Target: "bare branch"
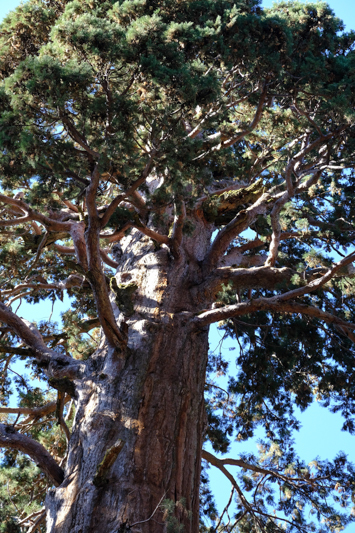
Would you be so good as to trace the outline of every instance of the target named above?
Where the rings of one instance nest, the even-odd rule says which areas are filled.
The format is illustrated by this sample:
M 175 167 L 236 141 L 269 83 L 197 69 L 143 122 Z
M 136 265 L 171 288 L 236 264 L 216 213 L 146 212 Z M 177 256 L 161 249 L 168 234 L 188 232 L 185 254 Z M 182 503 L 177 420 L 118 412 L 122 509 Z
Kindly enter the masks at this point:
M 31 457 L 31 458 L 51 480 L 57 487 L 64 481 L 64 473 L 61 467 L 56 462 L 46 449 L 39 443 L 25 435 L 19 433 L 11 426 L 0 424 L 0 446 L 7 448 L 16 449 Z
M 106 264 L 112 268 L 117 269 L 118 265 L 119 265 L 117 262 L 110 258 L 108 254 L 104 250 L 100 249 L 100 254 L 102 259 Z
M 5 414 L 12 414 L 29 415 L 29 419 L 36 418 L 40 418 L 49 414 L 55 411 L 57 406 L 57 402 L 51 402 L 43 406 L 33 408 L 25 407 L 10 408 L 8 407 L 0 407 L 0 413 Z M 67 403 L 71 399 L 68 394 L 65 398 L 64 403 Z
M 199 327 L 204 327 L 212 323 L 225 320 L 237 316 L 241 316 L 260 311 L 267 311 L 279 313 L 299 313 L 320 319 L 327 323 L 337 325 L 347 336 L 347 330 L 355 330 L 355 324 L 343 320 L 335 316 L 330 313 L 309 305 L 292 302 L 279 302 L 274 298 L 259 298 L 254 300 L 250 300 L 235 305 L 231 305 L 209 311 L 205 311 L 192 320 Z
M 35 533 L 36 531 L 40 531 L 39 526 L 45 521 L 46 517 L 46 512 L 44 509 L 41 514 L 35 521 L 33 525 L 31 526 L 27 532 L 28 533 Z
M 63 290 L 75 287 L 80 287 L 83 282 L 83 277 L 76 275 L 70 275 L 66 280 L 56 283 L 25 283 L 18 285 L 12 289 L 5 290 L 0 292 L 1 297 L 14 296 L 20 293 L 25 289 L 42 290 Z
M 288 201 L 290 197 L 290 193 L 286 192 L 282 197 L 278 199 L 273 208 L 271 212 L 271 223 L 273 231 L 269 251 L 269 256 L 266 262 L 266 266 L 271 267 L 275 266 L 276 261 L 278 254 L 278 249 L 281 238 L 281 227 L 279 218 L 281 210 Z
M 5 203 L 19 208 L 26 213 L 27 213 L 26 218 L 30 221 L 34 221 L 42 223 L 47 229 L 54 232 L 59 231 L 70 232 L 71 222 L 64 222 L 58 221 L 36 212 L 27 204 L 22 200 L 8 197 L 0 193 L 0 201 Z M 16 224 L 14 223 L 8 224 L 9 221 L 0 221 L 0 226 L 12 225 L 23 224 L 21 223 L 25 222 L 24 217 L 18 218 Z
M 222 461 L 206 450 L 202 450 L 202 458 L 209 462 L 211 464 L 216 467 L 228 478 L 232 485 L 236 490 L 243 505 L 250 513 L 254 514 L 252 507 L 246 499 L 235 479 L 225 467 Z
M 120 330 L 116 322 L 110 300 L 106 278 L 103 272 L 101 260 L 100 247 L 100 239 L 101 221 L 98 215 L 95 198 L 100 179 L 98 164 L 97 163 L 92 174 L 91 183 L 86 192 L 86 199 L 88 215 L 88 226 L 85 233 L 88 267 L 87 277 L 93 290 L 99 319 L 105 335 L 109 344 L 113 347 L 120 348 L 126 344 L 126 338 Z M 123 353 L 119 348 L 118 353 Z
M 161 234 L 149 228 L 142 223 L 132 223 L 131 226 L 135 228 L 152 239 L 161 244 L 163 244 L 170 245 L 171 241 L 169 237 Z
M 31 350 L 36 360 L 44 367 L 46 372 L 49 376 L 74 378 L 78 376 L 81 371 L 84 367 L 83 363 L 75 360 L 65 355 L 50 349 L 46 346 L 41 335 L 33 325 L 20 318 L 9 309 L 0 301 L 0 320 L 9 326 L 24 342 Z

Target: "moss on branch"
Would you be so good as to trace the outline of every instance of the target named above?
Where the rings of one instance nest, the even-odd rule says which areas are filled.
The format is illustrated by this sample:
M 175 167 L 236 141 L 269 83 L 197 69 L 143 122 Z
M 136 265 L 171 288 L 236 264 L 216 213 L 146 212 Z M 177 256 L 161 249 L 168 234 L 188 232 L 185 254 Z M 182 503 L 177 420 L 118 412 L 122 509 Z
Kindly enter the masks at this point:
M 265 189 L 262 184 L 262 179 L 260 178 L 259 180 L 247 187 L 236 190 L 232 190 L 214 194 L 207 200 L 203 203 L 203 210 L 205 218 L 210 222 L 213 222 L 217 225 L 223 225 L 229 223 L 243 207 L 253 203 L 259 199 L 265 191 Z

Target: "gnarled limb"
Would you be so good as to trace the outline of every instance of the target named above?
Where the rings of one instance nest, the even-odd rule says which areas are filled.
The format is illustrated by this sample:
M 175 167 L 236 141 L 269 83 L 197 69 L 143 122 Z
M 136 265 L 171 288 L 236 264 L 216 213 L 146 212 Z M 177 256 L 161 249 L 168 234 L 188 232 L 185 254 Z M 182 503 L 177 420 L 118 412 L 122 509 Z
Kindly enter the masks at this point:
M 105 276 L 102 267 L 100 249 L 100 239 L 101 221 L 98 215 L 96 203 L 96 194 L 100 179 L 99 167 L 97 163 L 91 177 L 91 183 L 86 192 L 86 199 L 88 215 L 88 226 L 85 233 L 88 267 L 87 277 L 93 290 L 95 300 L 99 319 L 105 335 L 109 344 L 113 347 L 120 348 L 126 344 L 126 339 L 124 335 L 120 330 L 115 319 L 109 296 L 109 292 Z
M 295 275 L 295 271 L 287 267 L 279 268 L 262 266 L 253 268 L 238 268 L 234 269 L 227 267 L 216 268 L 211 275 L 199 286 L 194 289 L 194 294 L 203 294 L 210 298 L 214 298 L 217 293 L 221 290 L 223 284 L 226 284 L 231 281 L 235 285 L 236 289 L 242 290 L 251 288 L 274 289 L 276 285 L 290 282 L 291 278 Z
M 0 201 L 13 206 L 20 208 L 26 214 L 26 218 L 30 221 L 34 221 L 42 223 L 49 231 L 60 232 L 70 232 L 71 222 L 62 222 L 51 218 L 39 213 L 35 211 L 27 204 L 23 200 L 7 197 L 6 195 L 0 194 Z M 12 221 L 0 221 L 0 227 L 10 225 L 16 225 L 21 224 L 25 222 L 24 217 L 20 217 Z
M 0 301 L 0 321 L 8 325 L 19 338 L 29 347 L 32 352 L 33 356 L 37 361 L 45 370 L 46 374 L 51 377 L 59 377 L 77 378 L 86 366 L 81 362 L 75 360 L 65 355 L 50 349 L 45 344 L 42 337 L 36 328 L 31 324 L 20 318 Z
M 6 297 L 18 295 L 20 293 L 25 289 L 42 290 L 63 290 L 81 286 L 83 282 L 83 277 L 76 275 L 70 275 L 67 279 L 57 283 L 25 283 L 18 285 L 12 289 L 8 289 L 0 292 L 0 294 L 3 298 Z
M 239 212 L 232 221 L 227 224 L 218 234 L 212 244 L 209 252 L 204 262 L 204 272 L 207 275 L 216 267 L 220 258 L 224 255 L 230 244 L 236 237 L 238 235 L 248 228 L 256 219 L 258 215 L 266 214 L 270 201 L 273 201 L 268 194 L 264 193 L 251 207 L 250 207 Z
M 221 321 L 237 316 L 241 316 L 260 311 L 267 311 L 279 313 L 298 313 L 320 319 L 327 323 L 335 325 L 346 335 L 350 337 L 347 332 L 355 329 L 355 324 L 341 319 L 330 313 L 309 305 L 293 302 L 279 302 L 273 298 L 256 298 L 258 299 L 248 301 L 233 305 L 228 305 L 221 308 L 205 311 L 192 320 L 199 327 L 204 327 L 212 323 Z
M 53 485 L 58 486 L 64 481 L 64 473 L 61 467 L 56 462 L 46 449 L 39 442 L 35 441 L 27 436 L 17 432 L 13 427 L 4 424 L 0 424 L 0 446 L 7 448 L 16 449 L 29 456 L 50 479 L 55 484 Z

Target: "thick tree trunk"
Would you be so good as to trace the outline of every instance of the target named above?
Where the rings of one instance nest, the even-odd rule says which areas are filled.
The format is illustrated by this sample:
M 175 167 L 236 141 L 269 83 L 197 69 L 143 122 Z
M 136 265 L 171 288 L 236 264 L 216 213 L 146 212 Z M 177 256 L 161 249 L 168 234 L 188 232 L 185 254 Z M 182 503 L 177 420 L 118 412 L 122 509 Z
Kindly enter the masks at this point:
M 128 330 L 128 345 L 125 357 L 106 346 L 104 341 L 91 360 L 92 373 L 89 378 L 76 383 L 77 390 L 76 411 L 64 483 L 48 495 L 47 531 L 51 533 L 82 533 L 97 532 L 114 533 L 126 531 L 157 533 L 166 531 L 169 519 L 183 524 L 185 533 L 198 533 L 200 465 L 203 435 L 205 426 L 204 401 L 204 386 L 208 347 L 208 330 L 195 330 L 191 324 L 191 313 L 194 304 L 191 300 L 190 288 L 194 286 L 199 275 L 199 260 L 207 248 L 210 235 L 206 228 L 198 239 L 190 239 L 191 254 L 187 246 L 179 260 L 174 260 L 165 247 L 155 250 L 150 240 L 134 232 L 123 244 L 122 266 L 116 276 L 118 284 L 127 283 L 126 290 L 132 295 L 133 281 L 138 287 L 127 304 L 119 290 L 118 300 L 131 316 L 124 318 L 122 313 L 116 313 L 118 321 L 126 320 Z M 158 504 L 165 500 L 171 501 L 173 515 L 164 512 Z

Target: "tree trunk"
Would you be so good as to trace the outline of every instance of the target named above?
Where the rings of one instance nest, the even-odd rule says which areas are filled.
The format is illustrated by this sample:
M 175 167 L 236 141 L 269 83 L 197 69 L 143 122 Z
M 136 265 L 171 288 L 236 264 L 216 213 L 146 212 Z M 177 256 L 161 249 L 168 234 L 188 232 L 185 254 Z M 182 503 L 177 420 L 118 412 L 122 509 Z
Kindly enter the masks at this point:
M 92 358 L 90 376 L 76 383 L 76 414 L 71 437 L 65 479 L 60 487 L 51 491 L 47 499 L 47 530 L 51 533 L 82 533 L 97 532 L 114 533 L 128 531 L 159 533 L 166 531 L 167 523 L 183 524 L 185 533 L 198 533 L 200 467 L 203 436 L 205 427 L 204 396 L 205 373 L 208 350 L 208 330 L 195 330 L 190 321 L 196 302 L 192 301 L 190 290 L 199 280 L 199 261 L 204 255 L 210 240 L 210 231 L 202 225 L 193 237 L 189 238 L 180 259 L 173 259 L 165 247 L 155 249 L 150 240 L 134 232 L 124 240 L 121 249 L 120 268 L 117 274 L 116 301 L 124 313 L 116 311 L 117 321 L 127 321 L 128 343 L 125 357 L 106 346 L 104 340 Z M 160 504 L 169 499 L 170 509 L 164 514 Z

